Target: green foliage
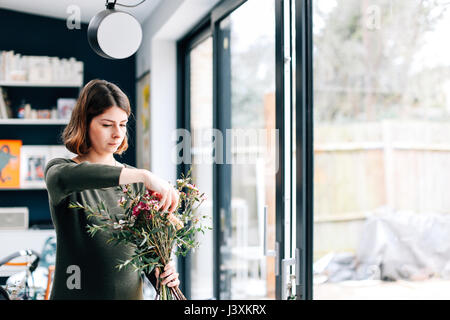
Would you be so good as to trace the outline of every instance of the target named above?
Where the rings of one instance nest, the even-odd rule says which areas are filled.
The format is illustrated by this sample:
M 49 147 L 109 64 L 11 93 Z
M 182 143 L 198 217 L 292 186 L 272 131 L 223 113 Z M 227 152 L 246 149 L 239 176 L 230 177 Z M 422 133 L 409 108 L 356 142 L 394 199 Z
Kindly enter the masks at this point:
M 133 192 L 131 186 L 126 185 L 124 189 L 120 188 L 123 192 L 123 197 L 118 205 L 123 209 L 122 213 L 111 216 L 108 209 L 103 201 L 97 204 L 96 211 L 88 205 L 83 205 L 77 202 L 69 204 L 69 208 L 84 209 L 89 220 L 95 218 L 96 223 L 87 226 L 88 232 L 92 237 L 100 230 L 105 232 L 109 235 L 108 244 L 116 245 L 123 244 L 134 248 L 134 253 L 129 259 L 122 261 L 116 266 L 119 271 L 131 267 L 136 271 L 140 271 L 148 274 L 158 267 L 164 267 L 170 260 L 173 249 L 178 249 L 174 254 L 184 256 L 191 250 L 198 247 L 199 243 L 195 239 L 196 233 L 212 229 L 202 225 L 200 220 L 207 218 L 196 213 L 205 198 L 193 184 L 189 173 L 177 181 L 176 189 L 180 192 L 180 200 L 176 210 L 170 218 L 167 212 L 158 212 L 155 207 L 159 203 L 155 194 L 150 191 Z M 172 293 L 162 285 L 160 295 L 165 299 L 171 297 Z

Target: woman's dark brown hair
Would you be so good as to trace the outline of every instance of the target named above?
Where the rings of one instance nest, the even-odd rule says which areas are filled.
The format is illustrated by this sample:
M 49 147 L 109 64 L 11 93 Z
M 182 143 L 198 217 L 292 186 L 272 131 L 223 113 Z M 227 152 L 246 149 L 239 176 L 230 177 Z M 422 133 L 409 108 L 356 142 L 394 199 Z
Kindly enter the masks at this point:
M 89 139 L 88 130 L 92 119 L 101 114 L 114 105 L 124 110 L 129 117 L 131 113 L 130 103 L 128 98 L 118 86 L 105 80 L 94 79 L 87 83 L 81 91 L 75 107 L 71 115 L 69 123 L 64 130 L 62 134 L 63 142 L 68 150 L 76 154 L 81 155 L 88 153 L 91 143 Z M 121 155 L 128 147 L 128 133 L 115 153 Z

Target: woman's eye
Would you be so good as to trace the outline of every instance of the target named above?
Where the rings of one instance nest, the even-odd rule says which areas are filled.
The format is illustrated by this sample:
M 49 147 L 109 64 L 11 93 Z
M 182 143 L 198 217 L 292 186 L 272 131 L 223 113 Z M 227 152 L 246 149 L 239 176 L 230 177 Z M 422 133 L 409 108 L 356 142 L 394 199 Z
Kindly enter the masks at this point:
M 111 127 L 111 125 L 108 125 L 104 124 L 101 126 L 106 127 Z M 124 124 L 119 125 L 122 127 L 126 127 L 126 125 Z

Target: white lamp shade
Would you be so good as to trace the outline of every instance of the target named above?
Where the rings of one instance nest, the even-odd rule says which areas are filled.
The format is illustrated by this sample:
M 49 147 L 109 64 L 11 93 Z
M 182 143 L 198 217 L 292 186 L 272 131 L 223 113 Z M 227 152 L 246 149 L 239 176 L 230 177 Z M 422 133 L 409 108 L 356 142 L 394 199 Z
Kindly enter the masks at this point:
M 140 23 L 131 15 L 125 12 L 119 11 L 112 9 L 106 9 L 93 17 L 90 22 L 88 28 L 88 41 L 94 51 L 101 56 L 110 59 L 124 59 L 129 57 L 137 51 L 142 41 L 142 31 Z

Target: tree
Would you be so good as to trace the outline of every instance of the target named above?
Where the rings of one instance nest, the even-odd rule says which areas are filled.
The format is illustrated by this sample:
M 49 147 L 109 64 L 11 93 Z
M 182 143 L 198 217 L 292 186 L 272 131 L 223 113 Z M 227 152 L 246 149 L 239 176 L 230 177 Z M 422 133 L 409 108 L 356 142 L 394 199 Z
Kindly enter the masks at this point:
M 407 89 L 413 85 L 414 75 L 424 70 L 414 70 L 416 56 L 424 44 L 425 37 L 445 15 L 448 4 L 427 0 L 338 0 L 332 8 L 323 9 L 323 1 L 316 0 L 314 10 L 314 19 L 321 24 L 315 28 L 314 41 L 314 60 L 315 116 L 317 121 L 348 121 L 361 120 L 370 121 L 399 116 L 408 111 L 413 100 L 417 102 L 417 93 Z M 426 83 L 427 87 L 436 86 L 436 83 Z M 425 104 L 429 101 L 420 101 Z

